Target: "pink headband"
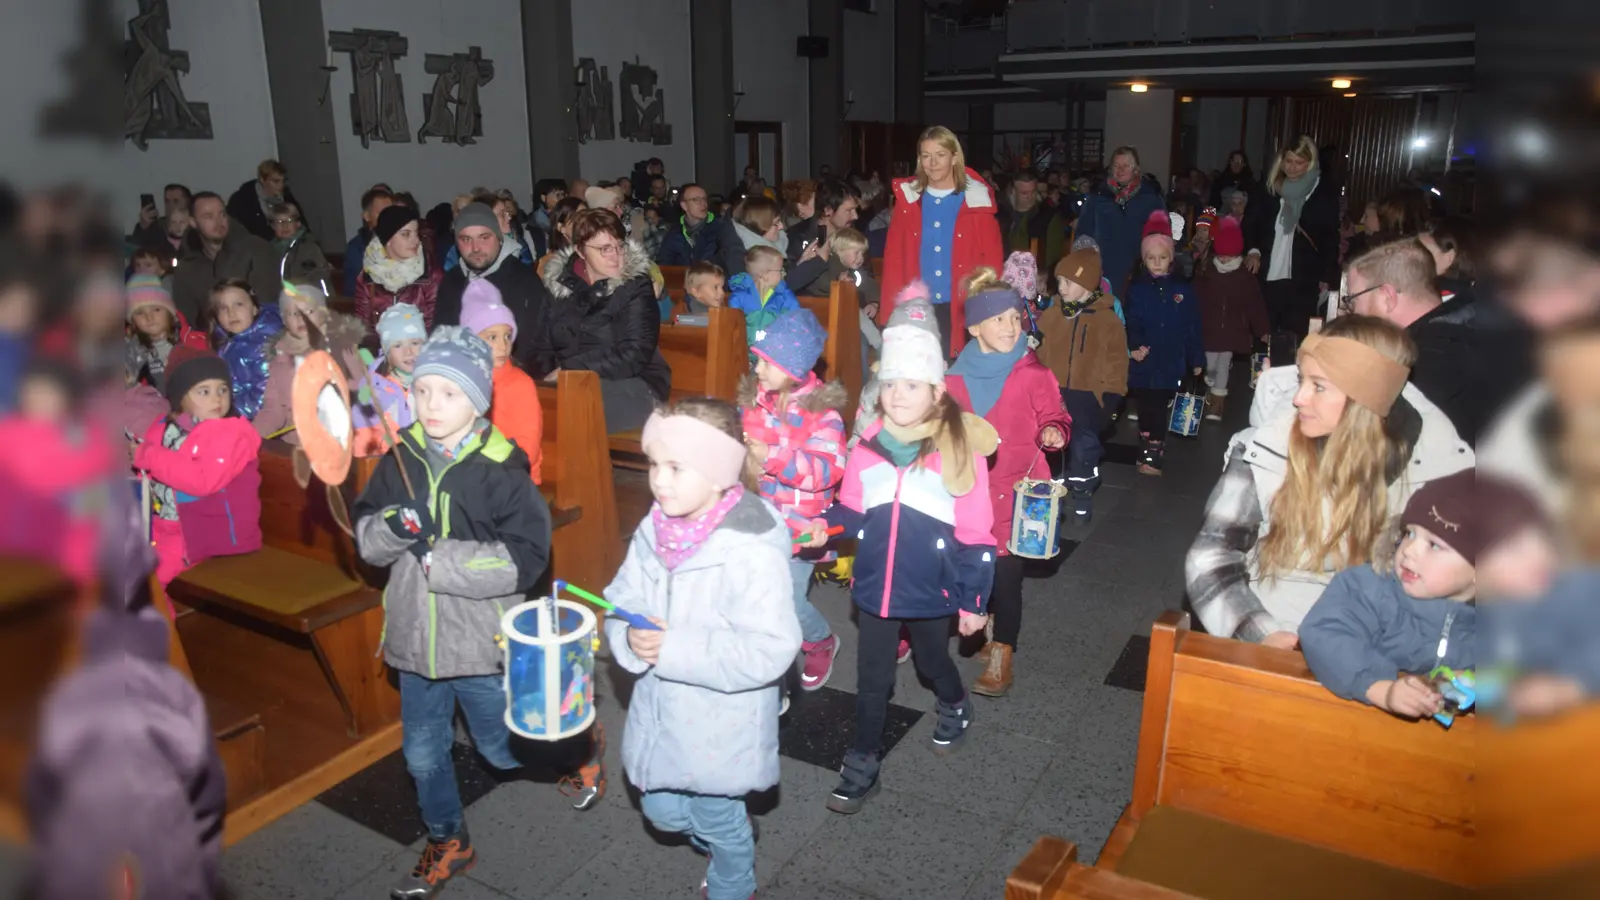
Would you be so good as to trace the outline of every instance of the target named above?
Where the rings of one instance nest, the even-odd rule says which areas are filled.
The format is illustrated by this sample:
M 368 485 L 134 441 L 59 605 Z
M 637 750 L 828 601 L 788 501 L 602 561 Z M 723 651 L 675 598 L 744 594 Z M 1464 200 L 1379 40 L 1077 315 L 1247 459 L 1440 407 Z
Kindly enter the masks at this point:
M 709 423 L 684 415 L 665 416 L 653 412 L 642 430 L 641 445 L 647 452 L 653 443 L 660 442 L 678 453 L 679 459 L 704 476 L 715 486 L 722 489 L 730 488 L 740 483 L 746 451 L 745 445 Z

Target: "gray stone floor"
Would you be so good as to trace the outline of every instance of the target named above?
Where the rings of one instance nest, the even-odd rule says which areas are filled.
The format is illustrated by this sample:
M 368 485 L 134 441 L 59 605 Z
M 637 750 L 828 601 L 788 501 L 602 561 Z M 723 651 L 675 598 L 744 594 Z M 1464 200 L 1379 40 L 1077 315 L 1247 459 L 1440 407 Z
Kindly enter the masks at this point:
M 1065 536 L 1081 542 L 1053 576 L 1026 582 L 1025 623 L 1014 692 L 1004 699 L 977 698 L 975 731 L 960 756 L 944 761 L 927 750 L 932 717 L 922 716 L 885 761 L 884 790 L 859 816 L 839 817 L 822 806 L 836 775 L 828 769 L 785 757 L 776 804 L 761 815 L 758 873 L 762 899 L 919 900 L 1002 897 L 1005 876 L 1041 834 L 1057 834 L 1079 843 L 1085 860 L 1093 860 L 1129 795 L 1142 696 L 1142 645 L 1135 640 L 1122 665 L 1117 660 L 1159 612 L 1182 605 L 1182 559 L 1220 469 L 1227 435 L 1244 424 L 1248 392 L 1238 391 L 1226 424 L 1208 423 L 1197 440 L 1172 440 L 1164 477 L 1142 477 L 1128 464 L 1106 464 L 1093 525 Z M 449 898 L 695 898 L 705 862 L 682 843 L 659 841 L 648 832 L 614 765 L 611 796 L 594 812 L 576 814 L 550 783 L 508 782 L 495 787 L 469 807 L 468 818 L 480 856 L 476 869 L 443 892 Z M 231 849 L 224 857 L 224 873 L 237 900 L 384 898 L 389 884 L 413 864 L 419 845 L 405 846 L 318 803 L 311 803 Z M 841 587 L 816 587 L 812 598 L 845 640 L 830 687 L 853 692 L 856 679 L 850 603 Z M 896 704 L 930 711 L 934 699 L 908 665 L 900 668 Z M 614 764 L 625 712 L 602 679 L 601 717 L 610 729 Z M 957 659 L 969 680 L 977 674 L 977 661 Z M 1118 442 L 1132 444 L 1132 427 L 1124 423 Z M 410 792 L 402 772 L 392 789 Z

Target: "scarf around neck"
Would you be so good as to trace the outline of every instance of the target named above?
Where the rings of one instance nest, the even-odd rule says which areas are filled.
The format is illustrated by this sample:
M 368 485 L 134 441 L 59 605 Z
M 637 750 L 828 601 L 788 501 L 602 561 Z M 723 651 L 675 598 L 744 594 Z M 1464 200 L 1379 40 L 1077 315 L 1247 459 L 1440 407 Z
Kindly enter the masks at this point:
M 1007 378 L 1017 362 L 1028 349 L 1027 341 L 1020 337 L 1012 349 L 1005 353 L 984 353 L 976 340 L 969 341 L 949 370 L 949 374 L 962 376 L 975 414 L 986 417 L 999 398 Z
M 289 251 L 307 232 L 303 226 L 290 238 L 284 239 L 275 237 L 271 243 L 277 255 L 281 256 Z
M 389 257 L 382 243 L 375 235 L 368 244 L 363 256 L 363 269 L 371 280 L 390 292 L 394 293 L 416 282 L 424 275 L 426 264 L 421 250 L 408 260 L 399 260 Z
M 1279 189 L 1281 200 L 1281 214 L 1285 232 L 1292 234 L 1298 225 L 1305 201 L 1315 189 L 1320 180 L 1320 166 L 1312 164 L 1300 179 L 1285 178 Z
M 1124 207 L 1138 189 L 1141 180 L 1136 176 L 1128 185 L 1121 185 L 1113 180 L 1108 179 L 1108 184 L 1113 190 L 1115 202 Z
M 725 492 L 723 496 L 708 512 L 696 518 L 667 516 L 661 509 L 659 502 L 652 504 L 651 519 L 655 534 L 655 549 L 670 573 L 693 555 L 706 541 L 744 494 L 744 486 L 737 485 Z
M 1237 270 L 1242 264 L 1244 256 L 1232 258 L 1231 262 L 1224 262 L 1222 258 L 1218 257 L 1213 257 L 1213 266 L 1218 273 L 1227 274 Z

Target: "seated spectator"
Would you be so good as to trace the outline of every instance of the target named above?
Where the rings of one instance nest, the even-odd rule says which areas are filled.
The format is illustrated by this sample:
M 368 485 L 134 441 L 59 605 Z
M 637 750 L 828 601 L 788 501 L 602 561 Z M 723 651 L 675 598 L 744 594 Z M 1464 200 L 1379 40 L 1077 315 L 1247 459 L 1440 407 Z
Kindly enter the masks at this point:
M 1271 368 L 1259 381 L 1250 421 L 1257 423 L 1232 437 L 1225 470 L 1209 499 L 1202 527 L 1186 557 L 1186 585 L 1191 606 L 1208 633 L 1285 648 L 1296 647 L 1301 620 L 1337 572 L 1381 558 L 1393 544 L 1391 519 L 1424 484 L 1474 465 L 1473 453 L 1438 409 L 1407 379 L 1416 348 L 1403 331 L 1386 321 L 1366 316 L 1340 316 L 1302 344 L 1296 366 Z
M 705 261 L 716 262 L 722 259 L 725 251 L 723 243 L 731 238 L 724 219 L 710 210 L 707 191 L 699 184 L 688 183 L 679 191 L 678 204 L 681 214 L 665 230 L 656 260 L 661 265 L 688 266 Z
M 307 354 L 320 347 L 313 345 L 308 324 L 314 325 L 334 349 L 333 354 L 349 384 L 360 384 L 364 365 L 356 350 L 366 335 L 366 327 L 355 317 L 329 310 L 326 296 L 317 286 L 284 284 L 276 295 L 284 329 L 272 346 L 261 406 L 252 422 L 262 439 L 281 438 L 292 444 L 301 443 L 293 422 L 293 390 L 295 373 Z M 358 430 L 371 424 L 353 403 L 353 412 Z
M 1418 239 L 1434 258 L 1436 269 L 1436 282 L 1445 303 L 1460 302 L 1470 303 L 1475 297 L 1477 247 L 1473 247 L 1477 234 L 1477 229 L 1470 220 L 1457 215 L 1430 222 Z
M 463 299 L 462 326 L 482 338 L 490 351 L 492 366 L 492 390 L 487 417 L 492 424 L 529 455 L 532 482 L 541 484 L 543 416 L 536 385 L 532 378 L 512 361 L 511 353 L 517 336 L 517 326 L 513 315 L 503 304 L 493 283 L 485 279 L 477 279 L 468 285 Z
M 248 282 L 236 278 L 217 283 L 211 294 L 210 318 L 214 323 L 211 338 L 212 347 L 227 364 L 230 372 L 234 409 L 241 416 L 253 420 L 261 408 L 268 378 L 268 370 L 276 340 L 284 328 L 278 305 L 262 307 Z
M 724 245 L 722 267 L 732 277 L 745 271 L 746 251 L 757 246 L 769 247 L 777 251 L 783 259 L 787 258 L 788 236 L 784 229 L 778 205 L 773 199 L 753 194 L 740 202 L 733 212 L 732 231 L 736 240 Z M 818 256 L 819 250 L 808 250 L 812 257 Z
M 687 268 L 684 278 L 685 302 L 691 314 L 703 314 L 712 308 L 721 308 L 727 305 L 726 275 L 722 269 L 713 262 L 695 262 Z
M 182 256 L 185 244 L 194 222 L 191 211 L 187 206 L 175 209 L 163 219 L 165 231 L 159 240 L 148 244 L 143 247 L 162 255 L 166 260 L 169 272 L 176 267 L 178 259 Z
M 533 269 L 514 258 L 509 247 L 502 243 L 499 221 L 487 204 L 473 203 L 462 208 L 455 221 L 456 248 L 463 264 L 445 273 L 440 283 L 433 318 L 433 325 L 459 325 L 464 291 L 472 280 L 488 278 L 501 293 L 501 302 L 514 314 L 518 324 L 519 341 L 515 351 L 518 360 L 528 369 L 535 342 L 541 339 L 549 303 L 549 293 Z
M 560 179 L 540 179 L 535 186 L 535 195 L 539 204 L 530 217 L 533 225 L 545 233 L 547 240 L 552 229 L 551 217 L 557 204 L 568 195 L 565 181 Z
M 1430 672 L 1440 664 L 1459 671 L 1476 668 L 1476 578 L 1474 567 L 1484 531 L 1474 495 L 1474 470 L 1466 469 L 1428 484 L 1414 494 L 1400 518 L 1400 542 L 1392 557 L 1379 564 L 1355 566 L 1336 575 L 1307 614 L 1299 632 L 1306 662 L 1322 685 L 1344 699 L 1361 701 L 1404 718 L 1425 718 L 1443 709 L 1443 697 L 1430 681 Z
M 792 291 L 784 281 L 784 259 L 781 253 L 770 246 L 756 245 L 747 250 L 744 257 L 744 271 L 730 279 L 728 305 L 745 313 L 748 344 L 753 346 L 761 333 L 780 315 L 789 310 L 801 307 Z
M 196 224 L 172 277 L 173 300 L 178 310 L 191 322 L 199 322 L 208 305 L 212 287 L 220 281 L 235 277 L 247 281 L 259 296 L 275 297 L 281 288 L 278 260 L 267 241 L 233 224 L 221 197 L 210 191 L 195 195 L 193 212 Z
M 134 251 L 130 259 L 130 275 L 143 275 L 158 278 L 170 287 L 169 277 L 174 259 L 148 247 L 141 247 Z
M 129 333 L 125 340 L 127 359 L 127 383 L 143 382 L 163 392 L 166 382 L 165 374 L 171 352 L 181 344 L 196 349 L 210 349 L 202 333 L 195 332 L 175 307 L 169 293 L 158 278 L 146 275 L 135 275 L 127 282 Z
M 827 296 L 826 282 L 830 281 L 830 241 L 833 234 L 854 224 L 858 216 L 859 198 L 853 187 L 835 178 L 818 182 L 810 206 L 814 213 L 787 230 L 788 244 L 788 284 L 798 295 Z M 822 293 L 816 294 L 819 281 Z
M 271 206 L 282 203 L 294 204 L 298 209 L 303 209 L 287 186 L 287 170 L 279 161 L 267 158 L 258 166 L 256 178 L 242 184 L 227 201 L 227 212 L 252 234 L 266 241 L 271 241 L 275 235 L 271 222 Z
M 300 211 L 293 203 L 280 203 L 271 207 L 271 224 L 275 235 L 271 243 L 279 259 L 279 275 L 282 280 L 322 285 L 327 292 L 332 293 L 332 285 L 328 283 L 331 267 L 316 242 L 311 239 L 303 223 Z
M 530 265 L 545 252 L 544 237 L 542 231 L 536 234 L 528 227 L 527 218 L 520 209 L 512 191 L 506 187 L 494 192 L 498 199 L 494 207 L 497 217 L 500 221 L 503 235 L 509 240 L 513 239 L 523 248 L 517 255 L 524 263 Z
M 551 216 L 552 225 L 547 253 L 539 259 L 534 268 L 536 274 L 542 281 L 548 264 L 561 250 L 571 246 L 571 236 L 573 221 L 578 213 L 588 209 L 587 205 L 579 198 L 570 196 L 564 198 L 556 204 Z
M 385 187 L 374 186 L 364 193 L 361 199 L 362 213 L 362 225 L 347 244 L 343 265 L 344 279 L 343 296 L 354 297 L 356 290 L 356 283 L 362 269 L 360 263 L 371 240 L 378 218 L 384 210 L 394 203 L 393 194 Z
M 129 236 L 131 244 L 160 250 L 165 245 L 162 238 L 169 238 L 173 232 L 169 227 L 169 220 L 176 210 L 190 210 L 193 195 L 189 188 L 182 184 L 172 183 L 165 186 L 163 193 L 164 210 L 159 219 L 154 205 L 141 208 L 139 221 Z M 180 238 L 188 225 L 175 231 Z
M 363 253 L 354 299 L 355 314 L 370 330 L 376 330 L 380 317 L 390 307 L 396 304 L 408 304 L 417 308 L 423 317 L 425 327 L 431 328 L 440 285 L 445 275 L 440 268 L 430 263 L 421 235 L 421 222 L 414 208 L 397 204 L 385 209 L 379 217 L 371 240 Z
M 795 179 L 782 182 L 779 189 L 779 196 L 786 228 L 791 228 L 803 221 L 813 219 L 815 215 L 815 198 L 818 182 L 807 179 Z
M 1464 298 L 1445 305 L 1435 286 L 1435 260 L 1422 243 L 1415 239 L 1405 239 L 1380 245 L 1352 261 L 1346 269 L 1346 296 L 1340 299 L 1341 311 L 1383 318 L 1406 330 L 1418 350 L 1410 380 L 1447 416 L 1468 445 L 1475 444 L 1486 406 L 1484 391 L 1488 373 L 1479 354 L 1476 324 L 1477 306 Z
M 627 242 L 621 221 L 611 211 L 591 209 L 577 215 L 572 225 L 572 245 L 558 252 L 544 273 L 544 284 L 551 298 L 548 325 L 541 333 L 542 344 L 535 350 L 529 372 L 547 380 L 563 369 L 594 371 L 600 376 L 607 432 L 626 432 L 642 427 L 657 403 L 665 402 L 670 391 L 671 371 L 658 349 L 660 318 L 650 277 L 650 261 L 637 246 Z

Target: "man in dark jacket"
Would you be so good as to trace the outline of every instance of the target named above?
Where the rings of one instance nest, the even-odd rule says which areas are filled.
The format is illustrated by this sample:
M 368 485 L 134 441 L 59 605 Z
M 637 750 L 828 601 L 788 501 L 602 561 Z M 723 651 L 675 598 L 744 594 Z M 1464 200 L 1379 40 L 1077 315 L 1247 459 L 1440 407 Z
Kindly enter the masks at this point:
M 1160 184 L 1154 178 L 1140 172 L 1137 151 L 1131 147 L 1119 147 L 1113 154 L 1107 177 L 1093 185 L 1085 200 L 1075 228 L 1074 238 L 1087 234 L 1094 237 L 1101 251 L 1103 277 L 1107 279 L 1115 296 L 1122 296 L 1131 277 L 1137 270 L 1144 227 L 1152 212 L 1166 210 Z
M 277 256 L 268 242 L 249 233 L 228 215 L 221 197 L 213 192 L 202 192 L 193 198 L 194 228 L 188 236 L 185 249 L 172 276 L 172 298 L 178 309 L 192 325 L 207 321 L 211 289 L 220 281 L 231 278 L 244 279 L 251 285 L 261 305 L 274 304 L 282 289 Z
M 259 164 L 257 177 L 241 185 L 227 201 L 227 212 L 252 234 L 270 242 L 274 237 L 268 210 L 273 204 L 286 203 L 294 204 L 304 215 L 306 207 L 298 202 L 286 185 L 287 169 L 277 160 L 268 159 Z
M 485 278 L 495 285 L 517 322 L 517 341 L 513 351 L 519 362 L 528 368 L 533 350 L 542 343 L 550 306 L 549 292 L 531 268 L 505 251 L 497 218 L 489 207 L 481 203 L 472 203 L 463 208 L 455 220 L 456 245 L 462 264 L 446 272 L 439 287 L 434 314 L 434 325 L 460 325 L 462 297 L 470 279 Z
M 820 279 L 827 279 L 829 272 L 828 242 L 836 231 L 853 226 L 859 214 L 860 194 L 855 187 L 841 180 L 829 178 L 818 182 L 814 197 L 814 215 L 788 228 L 788 271 L 785 281 L 796 294 L 804 293 Z M 806 250 L 814 244 L 819 248 L 817 254 L 807 255 Z
M 375 186 L 364 193 L 361 199 L 362 211 L 362 225 L 347 244 L 343 266 L 344 296 L 355 297 L 356 284 L 363 265 L 365 251 L 372 238 L 378 217 L 384 209 L 394 204 L 393 194 L 385 187 Z
M 180 209 L 186 211 L 191 210 L 193 195 L 189 188 L 182 184 L 172 183 L 166 185 L 163 192 L 164 211 L 159 217 L 153 205 L 141 208 L 139 221 L 128 237 L 135 246 L 146 247 L 162 252 L 170 251 L 170 246 L 164 246 L 170 231 L 168 221 L 175 211 Z
M 1435 270 L 1432 256 L 1418 240 L 1410 238 L 1378 246 L 1347 264 L 1347 296 L 1341 299 L 1341 311 L 1384 318 L 1405 329 L 1417 346 L 1418 356 L 1409 380 L 1450 419 L 1462 439 L 1473 445 L 1488 404 L 1484 381 L 1487 370 L 1480 357 L 1476 323 L 1476 305 L 1466 298 L 1443 304 L 1434 282 Z
M 725 243 L 737 240 L 727 227 L 727 223 L 710 211 L 707 191 L 697 183 L 688 183 L 681 188 L 679 198 L 682 215 L 676 222 L 668 225 L 656 258 L 658 265 L 689 266 L 696 262 L 721 260 Z
M 1005 252 L 1032 252 L 1032 242 L 1038 240 L 1038 264 L 1041 270 L 1051 270 L 1058 259 L 1064 254 L 1065 230 L 1056 220 L 1055 210 L 1043 202 L 1043 192 L 1034 172 L 1025 170 L 1017 175 L 1007 193 L 1007 202 L 1002 208 L 998 217 Z

